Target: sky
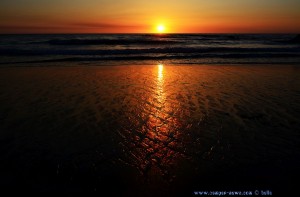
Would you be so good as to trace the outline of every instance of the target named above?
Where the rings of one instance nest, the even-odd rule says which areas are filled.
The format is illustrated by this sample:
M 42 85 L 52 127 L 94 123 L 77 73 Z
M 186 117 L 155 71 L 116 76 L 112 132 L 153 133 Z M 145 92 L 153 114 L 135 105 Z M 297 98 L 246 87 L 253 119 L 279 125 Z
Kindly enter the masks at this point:
M 0 0 L 0 33 L 155 33 L 157 25 L 164 25 L 166 33 L 300 33 L 300 0 Z

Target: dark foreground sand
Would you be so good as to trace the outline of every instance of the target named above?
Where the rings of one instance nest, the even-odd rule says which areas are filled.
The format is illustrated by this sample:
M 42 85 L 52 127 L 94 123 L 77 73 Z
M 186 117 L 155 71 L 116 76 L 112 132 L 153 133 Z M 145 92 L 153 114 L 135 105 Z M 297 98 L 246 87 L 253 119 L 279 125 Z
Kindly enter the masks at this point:
M 0 68 L 0 190 L 21 191 L 31 190 L 38 191 L 94 191 L 133 196 L 159 196 L 193 195 L 194 191 L 216 190 L 239 191 L 272 190 L 273 194 L 295 190 L 297 185 L 291 178 L 299 179 L 300 109 L 300 67 L 284 65 L 247 66 L 163 65 L 154 66 L 48 67 L 30 67 Z

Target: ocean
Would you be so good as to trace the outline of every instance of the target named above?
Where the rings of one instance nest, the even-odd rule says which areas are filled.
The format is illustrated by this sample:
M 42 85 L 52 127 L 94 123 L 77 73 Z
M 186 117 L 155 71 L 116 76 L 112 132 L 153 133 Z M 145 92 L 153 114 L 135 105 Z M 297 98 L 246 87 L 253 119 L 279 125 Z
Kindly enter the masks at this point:
M 296 64 L 300 62 L 300 45 L 298 41 L 292 40 L 297 36 L 292 34 L 76 34 L 46 35 L 0 35 L 0 64 L 4 65 L 13 64 L 56 62 L 75 62 L 81 64 L 93 64 L 97 63 L 97 65 L 118 64 L 122 61 L 122 64 L 152 64 L 156 62 L 162 62 L 172 64 L 275 64 Z

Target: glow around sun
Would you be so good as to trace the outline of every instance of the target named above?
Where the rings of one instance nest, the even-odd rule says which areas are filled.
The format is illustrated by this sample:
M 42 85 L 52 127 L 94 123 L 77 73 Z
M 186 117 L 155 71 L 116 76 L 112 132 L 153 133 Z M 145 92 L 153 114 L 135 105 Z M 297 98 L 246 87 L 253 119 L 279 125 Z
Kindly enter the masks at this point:
M 156 27 L 158 28 L 156 28 L 158 33 L 164 33 L 165 31 L 165 26 L 162 24 L 161 24 Z

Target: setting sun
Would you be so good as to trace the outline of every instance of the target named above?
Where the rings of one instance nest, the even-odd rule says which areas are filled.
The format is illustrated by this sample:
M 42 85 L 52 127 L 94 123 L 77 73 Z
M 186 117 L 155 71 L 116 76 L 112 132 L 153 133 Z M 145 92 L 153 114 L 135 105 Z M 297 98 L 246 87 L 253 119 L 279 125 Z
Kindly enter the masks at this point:
M 163 25 L 158 25 L 157 27 L 157 31 L 160 33 L 164 33 L 165 31 L 165 26 Z

